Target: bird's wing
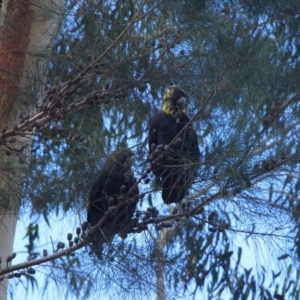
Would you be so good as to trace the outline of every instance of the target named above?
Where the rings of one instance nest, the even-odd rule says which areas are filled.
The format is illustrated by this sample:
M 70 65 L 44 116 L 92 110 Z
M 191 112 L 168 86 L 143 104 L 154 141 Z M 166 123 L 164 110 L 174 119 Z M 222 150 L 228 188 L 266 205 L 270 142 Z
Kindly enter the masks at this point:
M 151 152 L 151 146 L 153 143 L 157 145 L 161 144 L 163 145 L 167 145 L 171 143 L 173 139 L 176 135 L 177 127 L 176 120 L 171 116 L 167 114 L 162 111 L 158 111 L 155 115 L 150 125 L 149 134 L 149 149 Z

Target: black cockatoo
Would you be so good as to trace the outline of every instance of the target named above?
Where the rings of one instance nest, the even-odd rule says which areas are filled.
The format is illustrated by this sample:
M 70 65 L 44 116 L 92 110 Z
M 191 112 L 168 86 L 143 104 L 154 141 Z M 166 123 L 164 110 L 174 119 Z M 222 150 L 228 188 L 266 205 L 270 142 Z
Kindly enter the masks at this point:
M 158 183 L 162 190 L 162 196 L 164 203 L 178 203 L 184 198 L 193 182 L 194 181 L 199 163 L 200 154 L 198 146 L 198 138 L 192 124 L 188 123 L 190 120 L 187 115 L 186 96 L 185 92 L 177 86 L 174 85 L 169 87 L 164 95 L 161 110 L 156 113 L 150 124 L 149 137 L 149 148 L 150 154 L 148 158 L 151 164 L 152 171 L 156 177 Z
M 109 156 L 98 176 L 89 194 L 89 202 L 87 212 L 87 221 L 93 226 L 98 223 L 107 211 L 109 212 L 109 216 L 101 226 L 101 230 L 104 234 L 106 239 L 111 240 L 115 234 L 124 234 L 130 227 L 131 223 L 136 207 L 138 201 L 139 191 L 134 177 L 131 168 L 134 162 L 134 155 L 132 151 L 128 149 L 117 151 Z M 92 242 L 92 248 L 98 256 L 101 255 L 102 250 L 102 246 L 105 241 L 99 228 L 99 235 L 93 233 Z M 114 208 L 119 202 L 126 203 L 119 208 L 116 211 Z

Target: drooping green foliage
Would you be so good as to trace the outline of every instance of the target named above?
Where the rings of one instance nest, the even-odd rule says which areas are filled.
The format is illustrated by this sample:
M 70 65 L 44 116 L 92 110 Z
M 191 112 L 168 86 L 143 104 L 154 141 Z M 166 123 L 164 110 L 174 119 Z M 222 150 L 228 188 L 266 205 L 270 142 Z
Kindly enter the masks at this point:
M 66 7 L 66 16 L 53 50 L 44 98 L 37 108 L 43 111 L 45 105 L 54 98 L 57 104 L 52 113 L 54 118 L 37 131 L 31 159 L 31 172 L 25 187 L 25 196 L 36 215 L 42 214 L 51 227 L 49 216 L 67 214 L 72 217 L 72 225 L 77 226 L 85 220 L 88 193 L 107 155 L 117 148 L 130 147 L 136 156 L 135 176 L 139 179 L 149 165 L 146 139 L 150 120 L 160 107 L 164 88 L 176 83 L 188 93 L 188 114 L 198 135 L 201 156 L 197 177 L 185 200 L 180 204 L 171 207 L 164 205 L 150 172 L 140 183 L 140 191 L 146 194 L 139 204 L 139 211 L 135 216 L 142 226 L 123 240 L 117 237 L 107 248 L 102 262 L 89 255 L 86 249 L 79 251 L 77 260 L 70 258 L 56 262 L 57 277 L 79 297 L 98 298 L 101 291 L 125 294 L 129 297 L 152 297 L 160 291 L 168 298 L 192 298 L 203 293 L 210 299 L 225 295 L 232 299 L 269 299 L 282 295 L 297 297 L 299 289 L 290 277 L 294 277 L 296 283 L 299 276 L 291 267 L 282 272 L 283 284 L 278 283 L 277 269 L 285 266 L 266 264 L 260 269 L 243 269 L 241 238 L 277 256 L 288 255 L 297 266 L 299 253 L 299 165 L 300 159 L 298 118 L 300 114 L 299 99 L 300 94 L 298 12 L 300 5 L 297 1 L 133 1 L 70 1 Z M 127 27 L 135 18 L 140 18 L 131 27 Z M 61 90 L 67 88 L 60 96 L 54 89 Z M 61 113 L 64 107 L 74 109 Z M 154 213 L 153 206 L 159 211 Z

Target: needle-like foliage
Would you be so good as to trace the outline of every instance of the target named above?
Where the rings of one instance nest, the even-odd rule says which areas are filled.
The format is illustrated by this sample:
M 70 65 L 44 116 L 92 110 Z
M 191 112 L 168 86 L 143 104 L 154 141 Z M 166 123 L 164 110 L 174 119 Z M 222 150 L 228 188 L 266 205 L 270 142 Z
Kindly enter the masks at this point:
M 197 298 L 268 299 L 284 297 L 299 298 L 299 272 L 294 273 L 293 265 L 298 267 L 300 251 L 299 236 L 299 181 L 300 152 L 299 143 L 300 90 L 299 57 L 299 1 L 196 1 L 77 1 L 69 0 L 65 9 L 65 17 L 52 52 L 44 94 L 36 106 L 38 112 L 34 118 L 22 114 L 16 129 L 10 124 L 2 129 L 0 142 L 6 139 L 0 149 L 2 155 L 23 155 L 10 139 L 19 134 L 26 134 L 35 141 L 30 156 L 30 165 L 24 189 L 24 211 L 28 208 L 39 218 L 42 214 L 51 228 L 54 216 L 66 218 L 71 227 L 80 227 L 70 246 L 73 258 L 60 243 L 54 253 L 53 268 L 40 268 L 56 280 L 79 298 L 98 299 L 101 293 L 120 298 L 192 299 Z M 89 193 L 99 172 L 113 151 L 129 147 L 136 157 L 134 171 L 140 191 L 134 225 L 124 240 L 115 235 L 101 261 L 88 253 L 84 246 L 89 245 L 92 232 L 79 226 L 85 221 Z M 188 97 L 187 111 L 190 119 L 183 122 L 182 133 L 193 127 L 194 148 L 198 142 L 201 156 L 197 154 L 188 162 L 177 160 L 169 166 L 174 169 L 188 170 L 193 165 L 192 175 L 188 181 L 183 181 L 184 189 L 177 200 L 173 192 L 177 178 L 170 183 L 161 173 L 155 171 L 149 161 L 148 134 L 151 122 L 161 107 L 165 88 L 178 85 Z M 253 246 L 254 260 L 243 270 L 243 252 L 247 249 L 241 240 Z M 184 142 L 173 134 L 165 144 Z M 264 253 L 273 258 L 272 262 L 264 261 L 257 253 Z M 161 186 L 168 183 L 165 194 L 161 195 Z M 162 184 L 152 184 L 158 176 Z M 156 144 L 164 144 L 160 139 Z

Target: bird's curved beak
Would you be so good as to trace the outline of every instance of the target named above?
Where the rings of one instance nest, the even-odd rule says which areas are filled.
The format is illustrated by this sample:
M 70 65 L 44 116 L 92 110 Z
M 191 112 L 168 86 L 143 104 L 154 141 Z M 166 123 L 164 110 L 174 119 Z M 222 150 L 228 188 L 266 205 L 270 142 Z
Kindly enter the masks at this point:
M 132 167 L 135 163 L 135 156 L 133 155 L 129 157 L 126 159 L 126 164 L 128 167 Z
M 186 98 L 185 97 L 181 97 L 177 102 L 178 107 L 181 109 L 185 107 L 186 107 Z

